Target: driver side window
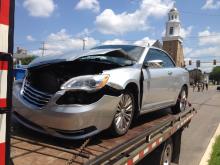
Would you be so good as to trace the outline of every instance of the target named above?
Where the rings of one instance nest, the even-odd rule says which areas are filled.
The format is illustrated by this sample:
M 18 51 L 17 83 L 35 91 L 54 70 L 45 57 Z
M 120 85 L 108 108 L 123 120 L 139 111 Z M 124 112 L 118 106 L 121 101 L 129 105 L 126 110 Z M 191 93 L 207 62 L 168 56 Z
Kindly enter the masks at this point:
M 145 58 L 144 63 L 146 64 L 151 68 L 171 68 L 175 67 L 175 65 L 171 59 L 167 54 L 162 51 L 155 49 L 150 48 Z
M 149 49 L 149 50 L 145 58 L 144 63 L 146 64 L 151 68 L 162 68 L 164 67 L 162 62 L 160 53 L 155 49 Z

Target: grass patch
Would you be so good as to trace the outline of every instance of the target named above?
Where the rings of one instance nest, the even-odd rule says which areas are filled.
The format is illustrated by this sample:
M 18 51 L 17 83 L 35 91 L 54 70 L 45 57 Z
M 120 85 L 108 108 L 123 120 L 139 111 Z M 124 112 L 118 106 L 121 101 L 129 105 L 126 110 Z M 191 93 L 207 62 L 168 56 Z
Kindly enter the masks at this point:
M 209 165 L 220 165 L 220 137 L 219 135 L 216 139 L 214 146 L 213 144 L 213 149 L 210 160 L 209 161 Z

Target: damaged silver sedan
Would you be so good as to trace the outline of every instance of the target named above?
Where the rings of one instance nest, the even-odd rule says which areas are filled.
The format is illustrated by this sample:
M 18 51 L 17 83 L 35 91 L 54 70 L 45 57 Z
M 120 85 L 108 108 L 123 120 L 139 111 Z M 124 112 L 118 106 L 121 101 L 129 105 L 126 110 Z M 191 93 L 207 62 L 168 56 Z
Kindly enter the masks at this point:
M 189 76 L 186 70 L 175 66 L 175 64 L 168 54 L 162 50 L 152 47 L 142 47 L 131 45 L 103 45 L 90 50 L 66 54 L 59 56 L 47 56 L 38 58 L 29 64 L 26 75 L 23 81 L 15 81 L 13 92 L 14 116 L 18 122 L 31 129 L 57 137 L 69 139 L 80 139 L 89 137 L 107 129 L 113 134 L 119 136 L 124 134 L 128 131 L 133 119 L 142 114 L 163 108 L 172 107 L 173 112 L 176 113 L 183 111 L 186 106 L 188 91 Z

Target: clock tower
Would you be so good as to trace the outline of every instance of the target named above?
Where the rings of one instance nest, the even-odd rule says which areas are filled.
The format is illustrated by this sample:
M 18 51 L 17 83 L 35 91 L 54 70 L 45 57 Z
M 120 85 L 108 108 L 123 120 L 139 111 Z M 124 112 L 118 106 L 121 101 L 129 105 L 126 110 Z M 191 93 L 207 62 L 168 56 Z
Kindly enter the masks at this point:
M 179 12 L 176 7 L 174 7 L 169 11 L 168 16 L 168 20 L 166 23 L 166 30 L 165 35 L 163 38 L 163 49 L 171 55 L 177 66 L 182 67 L 184 66 L 184 62 L 183 47 L 182 45 L 183 41 L 182 37 L 180 35 L 181 25 L 179 16 Z

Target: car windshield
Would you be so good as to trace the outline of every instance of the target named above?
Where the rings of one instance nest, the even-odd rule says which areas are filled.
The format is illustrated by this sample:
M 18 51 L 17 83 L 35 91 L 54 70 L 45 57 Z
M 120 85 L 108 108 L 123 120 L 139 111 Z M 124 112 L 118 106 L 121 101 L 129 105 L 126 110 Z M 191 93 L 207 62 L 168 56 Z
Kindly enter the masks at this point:
M 138 61 L 142 54 L 144 50 L 144 47 L 129 45 L 103 45 L 99 46 L 92 49 L 121 49 L 126 52 L 128 56 L 129 56 L 133 59 L 135 59 L 135 61 Z
M 105 63 L 113 64 L 121 66 L 129 66 L 134 64 L 134 61 L 121 57 L 117 57 L 105 56 L 101 56 L 97 55 L 95 56 L 88 56 L 82 57 L 78 60 L 83 60 L 94 61 L 98 62 Z

